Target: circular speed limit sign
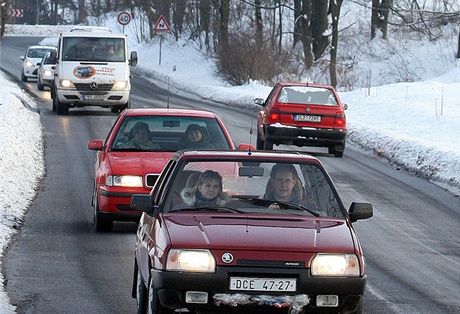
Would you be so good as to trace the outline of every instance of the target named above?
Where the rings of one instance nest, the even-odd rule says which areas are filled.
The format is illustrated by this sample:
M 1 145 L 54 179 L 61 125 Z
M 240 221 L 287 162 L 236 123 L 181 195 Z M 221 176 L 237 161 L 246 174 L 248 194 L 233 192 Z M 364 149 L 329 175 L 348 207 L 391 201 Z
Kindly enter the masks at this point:
M 117 19 L 118 23 L 122 25 L 126 25 L 130 23 L 131 19 L 131 15 L 127 12 L 121 12 L 120 14 L 119 12 Z

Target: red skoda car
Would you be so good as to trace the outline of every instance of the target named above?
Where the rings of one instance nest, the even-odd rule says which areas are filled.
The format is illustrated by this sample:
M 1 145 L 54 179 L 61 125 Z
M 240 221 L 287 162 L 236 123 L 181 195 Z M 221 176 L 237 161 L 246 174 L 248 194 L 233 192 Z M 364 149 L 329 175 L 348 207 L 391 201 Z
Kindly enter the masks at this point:
M 133 297 L 137 298 L 137 313 L 173 313 L 177 309 L 187 308 L 192 313 L 211 311 L 246 313 L 267 313 L 273 311 L 288 313 L 350 313 L 361 314 L 367 277 L 364 255 L 352 223 L 373 216 L 372 204 L 352 202 L 348 211 L 344 206 L 331 179 L 318 159 L 308 155 L 284 152 L 240 151 L 183 151 L 176 153 L 166 165 L 150 195 L 132 195 L 131 208 L 144 211 L 138 226 L 134 258 Z
M 88 149 L 97 151 L 95 163 L 95 176 L 92 203 L 94 210 L 94 223 L 97 231 L 110 231 L 113 226 L 113 221 L 138 221 L 142 212 L 131 210 L 129 206 L 132 193 L 149 193 L 166 163 L 176 151 L 183 149 L 220 149 L 231 150 L 235 148 L 230 136 L 219 117 L 214 113 L 206 111 L 181 109 L 151 109 L 128 109 L 122 112 L 119 116 L 105 140 L 97 139 L 89 141 Z
M 338 157 L 342 157 L 345 149 L 345 139 L 347 131 L 345 112 L 346 105 L 341 103 L 339 96 L 332 86 L 307 83 L 278 83 L 273 88 L 266 100 L 256 98 L 255 103 L 264 107 L 258 114 L 257 150 L 272 150 L 274 145 L 284 144 L 302 146 L 313 146 L 328 147 L 328 152 Z

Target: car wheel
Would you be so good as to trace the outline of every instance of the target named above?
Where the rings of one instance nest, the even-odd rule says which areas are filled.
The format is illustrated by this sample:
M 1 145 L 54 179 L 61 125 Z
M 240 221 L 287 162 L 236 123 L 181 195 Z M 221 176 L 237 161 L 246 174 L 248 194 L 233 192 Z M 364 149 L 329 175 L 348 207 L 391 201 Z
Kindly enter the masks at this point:
M 264 143 L 260 138 L 259 134 L 257 134 L 257 139 L 256 146 L 257 150 L 263 150 L 264 148 Z
M 112 220 L 108 218 L 103 216 L 99 209 L 98 204 L 97 195 L 96 193 L 94 200 L 94 213 L 93 220 L 96 232 L 108 232 L 112 230 L 113 228 L 113 222 Z
M 28 80 L 23 71 L 22 71 L 21 75 L 21 79 L 23 82 L 27 82 Z
M 136 292 L 137 310 L 137 314 L 145 314 L 147 310 L 148 292 L 141 275 L 137 268 L 137 266 L 135 266 L 137 275 L 136 278 Z
M 273 150 L 273 144 L 270 140 L 266 139 L 263 144 L 263 149 L 266 150 Z
M 363 312 L 363 304 L 362 299 L 359 303 L 357 308 L 356 311 L 352 312 L 352 314 L 362 314 Z
M 345 146 L 345 144 L 340 144 L 342 145 L 329 146 L 328 149 L 329 154 L 332 154 L 336 157 L 343 157 Z
M 118 106 L 115 106 L 111 107 L 111 112 L 114 113 L 119 113 L 120 112 L 120 108 Z
M 149 281 L 148 296 L 147 313 L 150 314 L 171 314 L 175 312 L 172 310 L 167 309 L 162 306 L 159 300 L 158 293 L 156 289 L 154 289 L 153 281 L 151 277 Z
M 44 87 L 41 83 L 40 77 L 38 77 L 37 82 L 37 89 L 41 91 L 45 90 L 44 89 Z
M 56 111 L 58 115 L 64 115 L 68 114 L 68 109 L 69 111 L 68 105 L 64 104 L 65 103 L 60 102 L 56 94 L 55 97 L 53 100 L 53 106 L 55 103 L 56 107 Z

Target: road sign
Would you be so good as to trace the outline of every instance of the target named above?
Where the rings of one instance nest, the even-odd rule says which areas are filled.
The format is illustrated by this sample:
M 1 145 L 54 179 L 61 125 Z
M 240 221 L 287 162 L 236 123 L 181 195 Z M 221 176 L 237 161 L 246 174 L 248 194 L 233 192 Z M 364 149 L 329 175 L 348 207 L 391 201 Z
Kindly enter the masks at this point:
M 170 27 L 168 23 L 163 15 L 161 15 L 158 19 L 154 27 L 154 31 L 157 32 L 168 32 L 170 31 Z
M 124 26 L 125 25 L 129 24 L 132 18 L 130 13 L 126 12 L 122 12 L 118 14 L 117 19 L 118 23 Z
M 23 9 L 12 9 L 14 8 L 10 9 L 9 14 L 12 17 L 23 17 Z

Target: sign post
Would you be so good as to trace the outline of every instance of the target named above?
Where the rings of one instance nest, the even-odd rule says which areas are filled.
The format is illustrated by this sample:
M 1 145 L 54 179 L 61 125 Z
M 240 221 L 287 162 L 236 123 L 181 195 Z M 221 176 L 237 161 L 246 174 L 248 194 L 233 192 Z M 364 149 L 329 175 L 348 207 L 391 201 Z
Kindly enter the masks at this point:
M 129 24 L 132 18 L 131 16 L 132 15 L 127 12 L 122 12 L 118 14 L 117 19 L 118 23 L 122 25 L 123 35 L 124 33 L 124 29 L 125 25 Z
M 160 16 L 155 24 L 154 29 L 155 32 L 160 32 L 160 33 L 168 32 L 170 31 L 170 27 L 168 23 L 163 15 L 160 15 Z M 161 33 L 160 37 L 159 59 L 159 65 L 161 65 L 161 54 L 163 38 L 163 36 Z

